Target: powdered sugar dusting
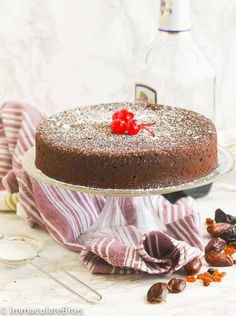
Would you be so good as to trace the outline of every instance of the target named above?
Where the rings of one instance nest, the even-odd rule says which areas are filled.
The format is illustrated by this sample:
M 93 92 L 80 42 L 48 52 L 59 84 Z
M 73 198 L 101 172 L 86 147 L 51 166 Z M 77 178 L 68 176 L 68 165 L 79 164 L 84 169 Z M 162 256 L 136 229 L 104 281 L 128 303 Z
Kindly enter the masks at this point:
M 164 150 L 171 147 L 192 145 L 196 142 L 207 140 L 211 137 L 215 137 L 216 133 L 214 125 L 210 120 L 199 114 L 182 109 L 167 106 L 124 103 L 113 103 L 109 104 L 93 105 L 65 111 L 54 115 L 40 125 L 37 131 L 38 135 L 43 137 L 45 141 L 49 142 L 54 146 L 59 146 L 69 150 L 71 149 L 81 151 L 91 151 L 103 154 L 107 152 L 111 155 L 115 154 L 130 153 L 136 154 L 141 151 L 148 151 L 157 149 Z M 114 112 L 123 108 L 128 108 L 133 112 L 140 123 L 156 122 L 156 124 L 149 129 L 154 132 L 155 136 L 151 136 L 146 130 L 142 130 L 138 135 L 132 136 L 126 134 L 122 135 L 113 134 L 110 127 L 112 116 Z

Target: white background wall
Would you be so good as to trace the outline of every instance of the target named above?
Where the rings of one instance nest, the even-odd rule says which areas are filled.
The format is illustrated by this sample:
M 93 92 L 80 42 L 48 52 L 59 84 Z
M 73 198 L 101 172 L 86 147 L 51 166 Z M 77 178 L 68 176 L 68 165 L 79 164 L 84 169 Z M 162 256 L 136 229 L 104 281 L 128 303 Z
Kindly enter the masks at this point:
M 0 0 L 0 103 L 10 99 L 29 102 L 50 113 L 77 105 L 122 100 L 126 99 L 130 91 L 130 75 L 132 71 L 134 54 L 139 50 L 144 50 L 149 46 L 155 35 L 158 27 L 158 14 L 159 0 Z M 233 127 L 236 123 L 236 0 L 190 0 L 192 8 L 193 37 L 205 54 L 210 60 L 216 72 L 217 78 L 217 106 L 221 113 L 224 127 Z

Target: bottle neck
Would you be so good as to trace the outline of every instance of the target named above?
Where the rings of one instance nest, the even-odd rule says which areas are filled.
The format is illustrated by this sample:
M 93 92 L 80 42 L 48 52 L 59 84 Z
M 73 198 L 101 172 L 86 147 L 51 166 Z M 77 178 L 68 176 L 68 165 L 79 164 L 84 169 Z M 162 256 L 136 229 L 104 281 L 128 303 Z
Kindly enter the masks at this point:
M 160 23 L 159 30 L 163 32 L 175 33 L 182 32 L 187 32 L 191 30 L 189 0 L 160 0 Z
M 159 30 L 155 40 L 152 46 L 159 47 L 168 41 L 168 45 L 174 45 L 173 48 L 174 47 L 178 47 L 176 45 L 181 45 L 182 47 L 182 49 L 186 49 L 190 45 L 192 45 L 192 39 L 191 32 L 189 31 L 175 32 L 161 31 Z
M 191 33 L 189 29 L 189 31 L 185 30 L 187 31 L 162 31 L 160 28 L 158 31 L 159 35 L 158 39 L 162 38 L 165 39 L 167 37 L 174 40 L 175 39 L 180 39 L 180 38 L 184 40 L 184 39 L 188 39 L 191 38 Z

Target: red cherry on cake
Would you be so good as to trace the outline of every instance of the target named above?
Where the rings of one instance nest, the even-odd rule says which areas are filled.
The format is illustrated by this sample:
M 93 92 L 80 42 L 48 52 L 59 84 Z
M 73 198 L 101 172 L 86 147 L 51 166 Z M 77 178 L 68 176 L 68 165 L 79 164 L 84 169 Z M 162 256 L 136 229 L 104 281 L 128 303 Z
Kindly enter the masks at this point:
M 111 128 L 113 133 L 118 134 L 124 134 L 127 129 L 126 124 L 127 123 L 123 120 L 119 119 L 113 119 L 112 123 L 111 124 Z
M 125 108 L 120 110 L 113 113 L 112 118 L 111 128 L 113 133 L 118 134 L 123 134 L 126 132 L 130 135 L 136 135 L 143 129 L 147 130 L 152 136 L 155 136 L 153 132 L 149 130 L 148 126 L 149 127 L 155 125 L 155 122 L 149 123 L 138 123 L 138 122 L 134 117 L 134 113 Z
M 115 112 L 114 112 L 112 116 L 112 120 L 118 119 L 117 118 L 117 114 L 118 116 L 119 111 Z
M 120 119 L 126 122 L 128 122 L 128 121 L 133 119 L 134 118 L 134 114 L 132 112 L 127 109 L 123 109 L 119 110 L 120 111 L 114 113 L 112 117 L 112 119 Z
M 129 135 L 137 135 L 140 131 L 142 128 L 142 124 L 140 124 L 136 121 L 138 120 L 133 119 L 131 121 L 130 119 L 127 123 L 127 131 Z

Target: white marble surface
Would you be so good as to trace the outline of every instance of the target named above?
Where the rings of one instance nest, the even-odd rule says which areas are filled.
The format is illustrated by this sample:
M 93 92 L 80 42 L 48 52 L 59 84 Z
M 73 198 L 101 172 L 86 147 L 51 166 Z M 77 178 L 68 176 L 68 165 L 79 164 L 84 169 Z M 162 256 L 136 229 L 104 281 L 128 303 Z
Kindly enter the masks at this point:
M 85 315 L 127 315 L 131 316 L 158 315 L 194 315 L 220 316 L 224 313 L 228 316 L 235 315 L 236 309 L 235 293 L 236 289 L 236 284 L 235 280 L 236 272 L 235 266 L 228 268 L 221 268 L 228 273 L 221 284 L 214 283 L 209 287 L 204 287 L 199 283 L 189 284 L 183 293 L 169 295 L 166 303 L 155 305 L 151 305 L 146 302 L 146 292 L 153 283 L 165 279 L 160 277 L 143 275 L 135 276 L 123 276 L 93 275 L 79 262 L 77 254 L 63 248 L 50 238 L 48 234 L 39 229 L 31 229 L 25 221 L 12 214 L 0 213 L 0 233 L 5 234 L 29 234 L 43 239 L 47 245 L 43 254 L 53 260 L 58 264 L 72 272 L 98 290 L 103 295 L 103 299 L 98 305 L 89 305 L 78 300 L 71 294 L 67 292 L 29 265 L 14 269 L 1 266 L 0 273 L 0 307 L 42 308 L 47 307 L 66 307 L 83 309 Z M 220 182 L 216 183 L 210 195 L 197 201 L 197 207 L 202 215 L 202 221 L 209 216 L 213 217 L 214 210 L 219 207 L 228 212 L 236 215 L 235 207 L 236 203 L 236 170 Z M 203 224 L 203 232 L 206 243 L 209 238 Z M 208 267 L 204 266 L 204 270 Z
M 76 105 L 122 100 L 133 99 L 133 90 L 130 80 L 136 54 L 146 50 L 155 36 L 158 25 L 158 14 L 159 0 L 20 0 L 1 0 L 0 21 L 0 102 L 10 99 L 29 102 L 50 113 Z M 222 127 L 235 126 L 236 119 L 232 114 L 236 101 L 235 85 L 236 49 L 235 35 L 236 31 L 236 0 L 223 1 L 219 0 L 191 0 L 192 10 L 193 37 L 211 62 L 217 74 L 217 106 L 222 116 Z

